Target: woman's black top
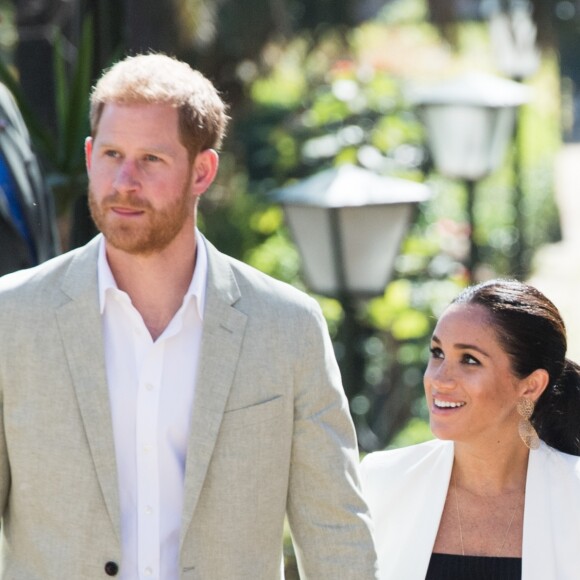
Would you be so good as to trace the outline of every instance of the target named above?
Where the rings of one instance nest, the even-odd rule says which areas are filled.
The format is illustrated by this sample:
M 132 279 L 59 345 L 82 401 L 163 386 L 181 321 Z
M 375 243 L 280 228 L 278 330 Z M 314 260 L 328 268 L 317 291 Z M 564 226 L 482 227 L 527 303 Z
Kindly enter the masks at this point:
M 502 557 L 468 556 L 433 553 L 431 557 L 430 562 L 425 580 L 521 580 L 522 566 L 522 558 Z

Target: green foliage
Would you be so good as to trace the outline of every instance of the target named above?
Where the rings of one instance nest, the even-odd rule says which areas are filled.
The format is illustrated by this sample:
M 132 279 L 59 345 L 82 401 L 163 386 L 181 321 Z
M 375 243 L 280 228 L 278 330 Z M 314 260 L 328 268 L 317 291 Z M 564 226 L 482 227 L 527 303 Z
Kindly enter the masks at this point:
M 69 78 L 63 56 L 63 40 L 61 36 L 57 36 L 55 44 L 55 53 L 54 66 L 55 70 L 56 114 L 58 129 L 58 137 L 53 159 L 53 166 L 65 174 L 75 174 L 84 170 L 84 159 L 83 148 L 78 146 L 88 134 L 88 97 L 91 85 L 91 72 L 94 40 L 92 20 L 88 17 L 84 22 L 75 65 Z M 53 141 L 48 145 L 55 145 Z
M 428 422 L 418 417 L 412 417 L 405 426 L 391 441 L 388 448 L 398 448 L 418 444 L 433 439 L 433 435 L 430 430 Z
M 10 0 L 0 0 L 0 54 L 4 54 L 10 53 L 17 41 L 17 33 L 15 23 L 15 9 L 14 2 Z
M 299 272 L 300 260 L 297 252 L 293 245 L 290 244 L 283 232 L 280 230 L 269 237 L 260 245 L 254 248 L 247 254 L 246 261 L 262 271 L 267 272 L 279 279 L 286 281 L 292 281 L 297 279 Z
M 279 67 L 277 67 L 271 76 L 264 78 L 258 78 L 252 85 L 250 93 L 251 97 L 255 103 L 265 107 L 272 104 L 286 108 L 296 107 L 300 105 L 300 100 L 305 88 L 305 80 L 302 74 L 294 67 L 285 66 L 283 62 Z
M 426 2 L 423 0 L 397 0 L 394 2 L 389 3 L 383 11 L 381 19 L 390 24 L 410 23 L 408 22 L 416 23 L 426 20 L 428 16 Z

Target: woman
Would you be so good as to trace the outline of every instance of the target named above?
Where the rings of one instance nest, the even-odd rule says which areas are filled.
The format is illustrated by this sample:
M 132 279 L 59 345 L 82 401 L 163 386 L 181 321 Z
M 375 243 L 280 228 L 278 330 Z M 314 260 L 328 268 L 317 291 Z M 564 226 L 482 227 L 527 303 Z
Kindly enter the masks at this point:
M 566 344 L 565 326 L 555 306 L 535 288 L 517 281 L 495 280 L 465 289 L 439 318 L 431 342 L 431 355 L 424 379 L 431 429 L 437 440 L 401 449 L 368 454 L 361 466 L 364 492 L 373 517 L 381 580 L 493 579 L 564 580 L 580 578 L 580 457 L 580 395 L 580 367 L 565 358 Z

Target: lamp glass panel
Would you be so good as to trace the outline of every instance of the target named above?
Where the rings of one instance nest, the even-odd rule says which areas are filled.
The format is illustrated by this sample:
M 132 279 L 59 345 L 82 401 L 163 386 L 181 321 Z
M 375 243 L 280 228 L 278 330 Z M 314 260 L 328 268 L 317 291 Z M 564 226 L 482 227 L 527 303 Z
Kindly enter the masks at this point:
M 409 224 L 412 214 L 413 204 L 391 204 L 370 206 L 342 208 L 339 212 L 339 219 L 342 236 L 342 249 L 345 265 L 345 278 L 348 291 L 353 294 L 368 295 L 381 295 L 391 275 L 395 260 L 399 252 L 400 244 Z
M 331 296 L 336 295 L 338 285 L 334 254 L 328 209 L 311 206 L 301 206 L 285 205 L 284 209 L 287 222 L 302 259 L 302 270 L 307 284 L 313 292 Z
M 499 163 L 503 157 L 509 137 L 509 133 L 513 127 L 514 108 L 500 109 L 496 108 L 453 105 L 430 105 L 423 108 L 423 117 L 428 133 L 430 148 L 438 171 L 448 177 L 474 180 L 478 180 L 489 174 Z

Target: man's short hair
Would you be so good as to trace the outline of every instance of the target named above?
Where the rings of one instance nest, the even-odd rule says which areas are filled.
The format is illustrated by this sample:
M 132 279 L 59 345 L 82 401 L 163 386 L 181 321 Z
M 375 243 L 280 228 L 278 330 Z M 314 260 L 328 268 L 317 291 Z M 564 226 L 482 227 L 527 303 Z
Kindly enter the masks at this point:
M 90 98 L 90 120 L 92 138 L 96 136 L 101 115 L 106 104 L 166 104 L 177 108 L 181 141 L 188 150 L 191 160 L 201 151 L 211 148 L 218 149 L 221 145 L 229 118 L 226 113 L 226 107 L 214 85 L 198 71 L 194 70 L 186 63 L 164 54 L 143 54 L 128 57 L 116 63 L 103 74 L 93 89 Z

